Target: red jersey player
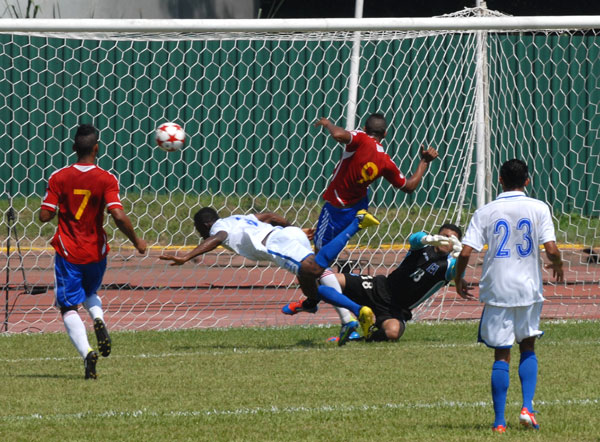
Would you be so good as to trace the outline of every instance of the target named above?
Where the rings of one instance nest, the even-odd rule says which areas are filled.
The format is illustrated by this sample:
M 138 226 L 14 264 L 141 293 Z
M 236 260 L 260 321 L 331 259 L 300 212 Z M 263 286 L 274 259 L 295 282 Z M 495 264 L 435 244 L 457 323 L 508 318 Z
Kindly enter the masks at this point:
M 435 148 L 422 149 L 420 153 L 421 158 L 416 170 L 412 176 L 407 179 L 402 173 L 383 149 L 381 142 L 387 133 L 387 124 L 383 114 L 375 113 L 367 118 L 364 130 L 348 131 L 331 123 L 327 118 L 322 118 L 315 123 L 316 127 L 322 126 L 329 131 L 332 137 L 337 141 L 346 145 L 340 162 L 336 168 L 334 175 L 323 196 L 326 202 L 321 212 L 314 241 L 318 249 L 335 237 L 354 217 L 358 210 L 368 208 L 368 188 L 370 184 L 382 176 L 394 186 L 407 193 L 412 193 L 417 187 L 427 169 L 429 163 L 439 156 Z
M 323 126 L 336 141 L 346 145 L 340 162 L 337 166 L 332 179 L 323 196 L 326 202 L 320 214 L 315 235 L 313 239 L 317 251 L 330 242 L 353 221 L 358 211 L 368 209 L 368 189 L 370 184 L 382 176 L 394 186 L 407 193 L 412 193 L 417 187 L 427 169 L 429 163 L 439 156 L 435 148 L 421 149 L 420 160 L 416 170 L 410 177 L 406 178 L 383 149 L 381 143 L 387 132 L 387 124 L 383 114 L 375 113 L 368 117 L 363 130 L 348 131 L 341 127 L 335 125 L 324 116 L 315 123 L 315 127 Z M 312 300 L 291 302 L 281 310 L 287 314 L 294 314 L 304 311 L 315 311 Z M 347 327 L 357 327 L 358 323 L 347 310 L 336 308 L 342 322 L 342 335 Z M 320 282 L 341 292 L 341 288 L 330 269 L 324 272 Z
M 111 341 L 104 321 L 101 301 L 97 294 L 106 268 L 106 258 L 109 248 L 103 225 L 105 206 L 112 216 L 117 226 L 129 239 L 140 253 L 146 253 L 146 242 L 136 235 L 130 220 L 124 211 L 119 196 L 119 185 L 115 176 L 95 165 L 98 149 L 98 132 L 93 125 L 84 124 L 79 126 L 75 135 L 73 149 L 77 155 L 77 162 L 54 172 L 49 178 L 47 192 L 43 199 L 39 215 L 40 221 L 45 222 L 52 220 L 58 210 L 58 228 L 51 242 L 55 250 L 55 288 L 56 304 L 60 309 L 65 327 L 72 342 L 84 360 L 85 378 L 96 378 L 96 363 L 98 355 L 90 346 L 83 321 L 77 312 L 79 304 L 83 304 L 92 318 L 100 352 L 105 358 L 111 352 Z

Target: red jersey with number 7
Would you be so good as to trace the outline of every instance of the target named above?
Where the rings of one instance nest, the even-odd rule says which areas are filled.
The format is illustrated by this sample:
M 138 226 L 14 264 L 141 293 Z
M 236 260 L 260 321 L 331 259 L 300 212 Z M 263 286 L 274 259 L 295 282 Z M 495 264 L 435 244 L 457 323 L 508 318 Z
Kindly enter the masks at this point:
M 103 228 L 104 216 L 104 209 L 118 208 L 123 209 L 119 196 L 119 185 L 115 176 L 95 165 L 78 163 L 55 171 L 49 178 L 47 191 L 42 202 L 42 208 L 52 211 L 58 210 L 58 227 L 56 233 L 51 242 L 56 252 L 69 262 L 75 264 L 87 264 L 100 261 L 106 256 L 109 250 L 106 234 Z
M 323 198 L 336 207 L 343 207 L 353 205 L 365 197 L 369 185 L 378 178 L 382 176 L 395 187 L 400 188 L 405 185 L 406 179 L 388 155 L 384 152 L 383 148 L 375 139 L 364 132 L 358 130 L 351 132 L 352 137 L 350 143 L 346 145 L 342 158 L 335 171 L 331 182 L 324 193 Z

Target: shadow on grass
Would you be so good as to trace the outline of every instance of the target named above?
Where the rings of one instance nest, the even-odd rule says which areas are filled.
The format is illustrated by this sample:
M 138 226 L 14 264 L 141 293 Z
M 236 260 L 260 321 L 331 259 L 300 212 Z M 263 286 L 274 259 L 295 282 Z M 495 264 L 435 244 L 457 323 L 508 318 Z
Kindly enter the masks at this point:
M 492 431 L 492 423 L 493 419 L 491 419 L 489 424 L 485 423 L 455 423 L 457 424 L 447 423 L 433 424 L 427 425 L 433 430 L 437 430 L 441 429 L 448 430 L 475 431 L 482 431 L 482 437 L 488 435 L 493 436 L 494 434 Z
M 222 344 L 218 343 L 199 343 L 196 345 L 177 345 L 170 347 L 171 350 L 180 351 L 187 351 L 210 350 L 214 351 L 227 350 L 265 350 L 291 350 L 299 348 L 318 348 L 323 346 L 322 342 L 311 339 L 303 339 L 293 344 L 247 343 L 243 342 Z
M 78 375 L 56 374 L 19 374 L 15 375 L 6 375 L 6 377 L 21 378 L 29 378 L 50 379 L 83 379 L 83 375 Z

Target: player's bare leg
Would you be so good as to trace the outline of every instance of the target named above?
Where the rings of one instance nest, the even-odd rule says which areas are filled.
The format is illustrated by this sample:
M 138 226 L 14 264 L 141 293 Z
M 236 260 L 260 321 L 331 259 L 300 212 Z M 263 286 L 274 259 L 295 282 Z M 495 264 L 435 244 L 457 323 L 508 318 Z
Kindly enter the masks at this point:
M 315 282 L 322 277 L 324 273 L 329 267 L 346 245 L 349 239 L 359 230 L 370 226 L 379 225 L 379 221 L 375 217 L 365 210 L 360 210 L 353 221 L 339 234 L 331 241 L 320 249 L 316 255 L 310 255 L 302 262 L 298 276 L 299 280 L 301 275 L 308 275 L 313 277 Z M 296 301 L 288 304 L 281 309 L 284 314 L 293 315 L 303 311 L 316 312 L 316 307 L 320 298 L 315 285 L 314 293 L 311 285 L 306 280 L 305 284 L 307 292 L 303 287 L 303 292 L 308 298 L 302 301 Z M 333 288 L 339 291 L 337 286 Z
M 297 277 L 302 291 L 306 298 L 299 301 L 294 301 L 287 304 L 282 308 L 282 313 L 289 315 L 294 315 L 301 312 L 316 313 L 318 310 L 319 297 L 317 280 L 322 273 L 324 269 L 315 262 L 314 255 L 310 255 L 302 261 L 300 267 Z
M 369 340 L 370 341 L 394 341 L 398 340 L 402 336 L 404 332 L 406 327 L 404 322 L 394 318 L 385 320 L 382 324 L 380 328 L 373 332 Z
M 325 270 L 325 269 L 316 262 L 315 255 L 308 255 L 301 263 L 297 278 L 303 293 L 307 297 L 302 301 L 292 302 L 281 308 L 284 314 L 292 315 L 301 312 L 306 312 L 315 313 L 318 309 L 318 305 L 320 298 L 318 291 L 318 280 Z
M 318 309 L 319 298 L 317 281 L 315 277 L 309 274 L 298 273 L 298 280 L 301 289 L 303 293 L 306 297 L 302 302 L 302 311 L 315 313 Z

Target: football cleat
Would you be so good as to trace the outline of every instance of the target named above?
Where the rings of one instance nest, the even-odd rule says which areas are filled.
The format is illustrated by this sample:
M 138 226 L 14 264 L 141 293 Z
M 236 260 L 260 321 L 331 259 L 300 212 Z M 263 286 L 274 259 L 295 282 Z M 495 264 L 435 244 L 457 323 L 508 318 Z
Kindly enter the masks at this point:
M 95 332 L 100 353 L 104 357 L 110 356 L 111 351 L 111 339 L 109 335 L 108 331 L 103 320 L 97 317 L 94 321 L 94 328 Z
M 348 341 L 358 341 L 362 339 L 361 335 L 356 331 L 355 331 L 351 333 L 349 338 Z M 327 342 L 335 343 L 338 343 L 341 337 L 337 336 L 333 336 L 329 338 L 328 337 Z
M 539 425 L 536 420 L 534 415 L 535 411 L 531 412 L 525 407 L 523 407 L 520 413 L 519 419 L 521 424 L 522 425 L 528 428 L 532 428 L 538 430 L 539 430 Z
M 298 313 L 305 312 L 315 314 L 318 310 L 318 305 L 314 305 L 314 307 L 307 308 L 303 306 L 304 301 L 295 301 L 289 303 L 282 308 L 282 313 L 289 315 L 294 315 Z
M 356 329 L 360 326 L 358 321 L 352 321 L 342 325 L 338 341 L 338 346 L 344 346 L 348 340 L 350 340 L 352 333 L 356 333 Z
M 506 433 L 506 427 L 507 426 L 499 424 L 501 425 L 494 426 L 492 427 L 492 431 L 496 433 Z
M 354 341 L 361 340 L 362 338 L 360 334 L 356 331 L 353 331 L 350 335 L 348 340 L 350 341 Z
M 369 339 L 373 331 L 373 327 L 375 320 L 374 314 L 370 307 L 366 306 L 362 306 L 360 310 L 359 315 L 359 321 L 363 334 L 364 339 Z
M 84 360 L 85 375 L 85 379 L 97 379 L 96 368 L 96 363 L 98 359 L 98 354 L 94 351 L 90 351 Z
M 372 226 L 376 226 L 380 224 L 380 222 L 375 216 L 371 214 L 367 211 L 362 209 L 357 212 L 356 217 L 359 221 L 358 228 L 363 229 Z

